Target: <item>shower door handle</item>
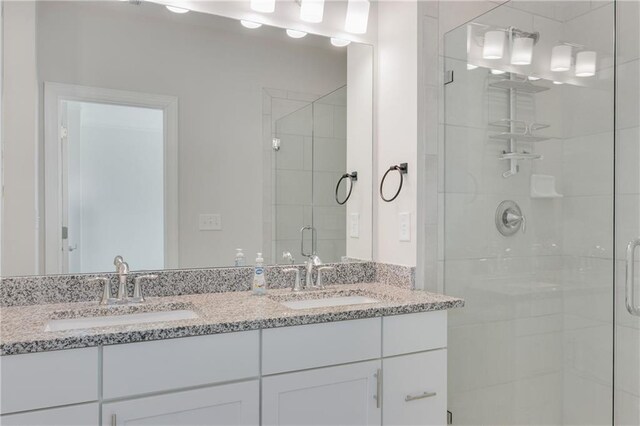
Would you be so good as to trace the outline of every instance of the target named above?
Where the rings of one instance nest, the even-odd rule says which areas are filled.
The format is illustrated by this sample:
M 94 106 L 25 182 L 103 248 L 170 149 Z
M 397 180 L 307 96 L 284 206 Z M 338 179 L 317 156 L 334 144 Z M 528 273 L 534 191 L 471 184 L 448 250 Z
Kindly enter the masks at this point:
M 640 247 L 640 237 L 630 242 L 627 247 L 626 254 L 626 276 L 625 297 L 626 307 L 630 314 L 637 316 L 640 316 L 640 305 L 636 305 L 635 290 L 635 252 L 636 248 Z

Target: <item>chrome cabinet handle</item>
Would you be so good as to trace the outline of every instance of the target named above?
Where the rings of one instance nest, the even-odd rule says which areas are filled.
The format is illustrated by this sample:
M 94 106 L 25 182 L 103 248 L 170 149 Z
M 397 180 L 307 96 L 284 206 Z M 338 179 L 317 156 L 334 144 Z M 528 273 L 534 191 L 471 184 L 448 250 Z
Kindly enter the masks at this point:
M 630 242 L 627 247 L 626 254 L 626 274 L 625 299 L 626 307 L 629 313 L 636 316 L 640 316 L 640 305 L 635 305 L 635 259 L 634 257 L 636 248 L 640 247 L 640 237 Z
M 422 394 L 416 395 L 408 395 L 405 397 L 405 401 L 408 402 L 416 400 L 428 398 L 436 396 L 438 394 L 435 392 L 423 392 Z
M 374 376 L 376 379 L 376 394 L 374 397 L 376 401 L 376 408 L 380 408 L 381 406 L 382 383 L 382 370 L 378 368 Z

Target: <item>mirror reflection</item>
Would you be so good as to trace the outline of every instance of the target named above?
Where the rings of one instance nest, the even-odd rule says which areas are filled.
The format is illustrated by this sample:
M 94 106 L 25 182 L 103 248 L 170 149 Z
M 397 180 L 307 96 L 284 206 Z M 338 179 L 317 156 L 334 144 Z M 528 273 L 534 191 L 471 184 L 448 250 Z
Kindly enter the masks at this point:
M 22 98 L 9 92 L 3 103 L 5 129 L 21 138 L 36 135 L 36 147 L 8 142 L 5 152 L 5 191 L 2 237 L 2 275 L 112 272 L 114 255 L 122 255 L 135 270 L 251 265 L 259 252 L 268 264 L 302 263 L 305 253 L 316 253 L 325 263 L 371 258 L 371 242 L 358 236 L 371 233 L 371 204 L 372 48 L 365 44 L 332 45 L 328 38 L 312 35 L 293 39 L 283 29 L 271 27 L 247 28 L 237 20 L 203 13 L 173 13 L 162 5 L 148 2 L 35 2 L 32 39 L 23 42 L 34 57 L 5 50 L 3 57 L 5 73 L 33 74 L 37 80 L 37 109 L 20 108 Z M 33 119 L 34 126 L 14 127 L 16 115 Z M 359 179 L 337 184 L 342 175 L 356 171 Z M 14 26 L 5 20 L 5 38 Z M 352 183 L 354 187 L 347 203 L 338 203 L 345 199 Z M 23 202 L 32 195 L 36 205 Z

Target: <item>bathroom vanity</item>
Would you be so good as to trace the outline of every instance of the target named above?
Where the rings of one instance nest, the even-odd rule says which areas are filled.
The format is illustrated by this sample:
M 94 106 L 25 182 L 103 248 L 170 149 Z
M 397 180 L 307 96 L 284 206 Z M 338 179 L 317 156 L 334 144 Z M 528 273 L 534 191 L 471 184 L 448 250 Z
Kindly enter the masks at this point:
M 128 324 L 76 330 L 70 321 L 67 330 L 45 331 L 55 321 L 77 320 L 81 316 L 120 316 L 125 308 L 100 308 L 91 302 L 45 305 L 17 306 L 3 309 L 2 334 L 2 425 L 123 425 L 127 424 L 300 425 L 376 425 L 446 425 L 446 385 L 447 309 L 462 306 L 461 299 L 403 289 L 381 283 L 343 285 L 295 294 L 288 290 L 271 290 L 268 296 L 256 297 L 247 291 L 155 298 L 139 306 L 142 312 L 189 310 L 197 314 L 196 318 L 141 324 Z M 319 307 L 292 309 L 283 304 L 292 301 L 330 301 Z M 328 306 L 343 297 L 365 297 L 370 301 L 363 304 Z M 127 314 L 140 315 L 134 309 Z

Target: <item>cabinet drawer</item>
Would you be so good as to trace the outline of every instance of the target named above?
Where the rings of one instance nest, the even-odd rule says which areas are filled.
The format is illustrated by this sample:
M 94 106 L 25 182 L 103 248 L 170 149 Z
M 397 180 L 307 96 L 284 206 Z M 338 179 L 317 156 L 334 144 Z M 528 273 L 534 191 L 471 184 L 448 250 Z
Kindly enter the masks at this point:
M 262 355 L 262 363 L 263 374 L 270 374 L 372 359 L 380 357 L 381 347 L 381 318 L 376 318 L 299 326 L 263 330 Z
M 447 353 L 445 349 L 389 358 L 383 360 L 383 425 L 446 425 L 447 397 Z
M 254 426 L 259 424 L 259 380 L 223 385 L 200 389 L 172 393 L 104 404 L 102 410 L 102 426 L 110 425 L 121 426 L 132 424 L 139 425 L 178 425 L 183 426 L 196 425 L 219 426 Z
M 5 415 L 0 418 L 0 423 L 4 426 L 32 426 L 36 425 L 41 426 L 99 426 L 99 410 L 98 403 L 89 403 L 80 405 L 48 409 L 25 413 Z
M 259 376 L 259 331 L 254 331 L 164 340 L 109 346 L 103 348 L 103 395 L 105 399 L 222 382 Z
M 0 409 L 2 413 L 7 413 L 98 400 L 98 348 L 77 349 L 18 355 L 4 356 L 0 358 L 1 378 L 1 398 Z
M 447 345 L 447 313 L 444 309 L 444 311 L 426 312 L 411 314 L 391 316 L 383 318 L 383 356 L 391 356 L 435 349 L 445 348 Z

